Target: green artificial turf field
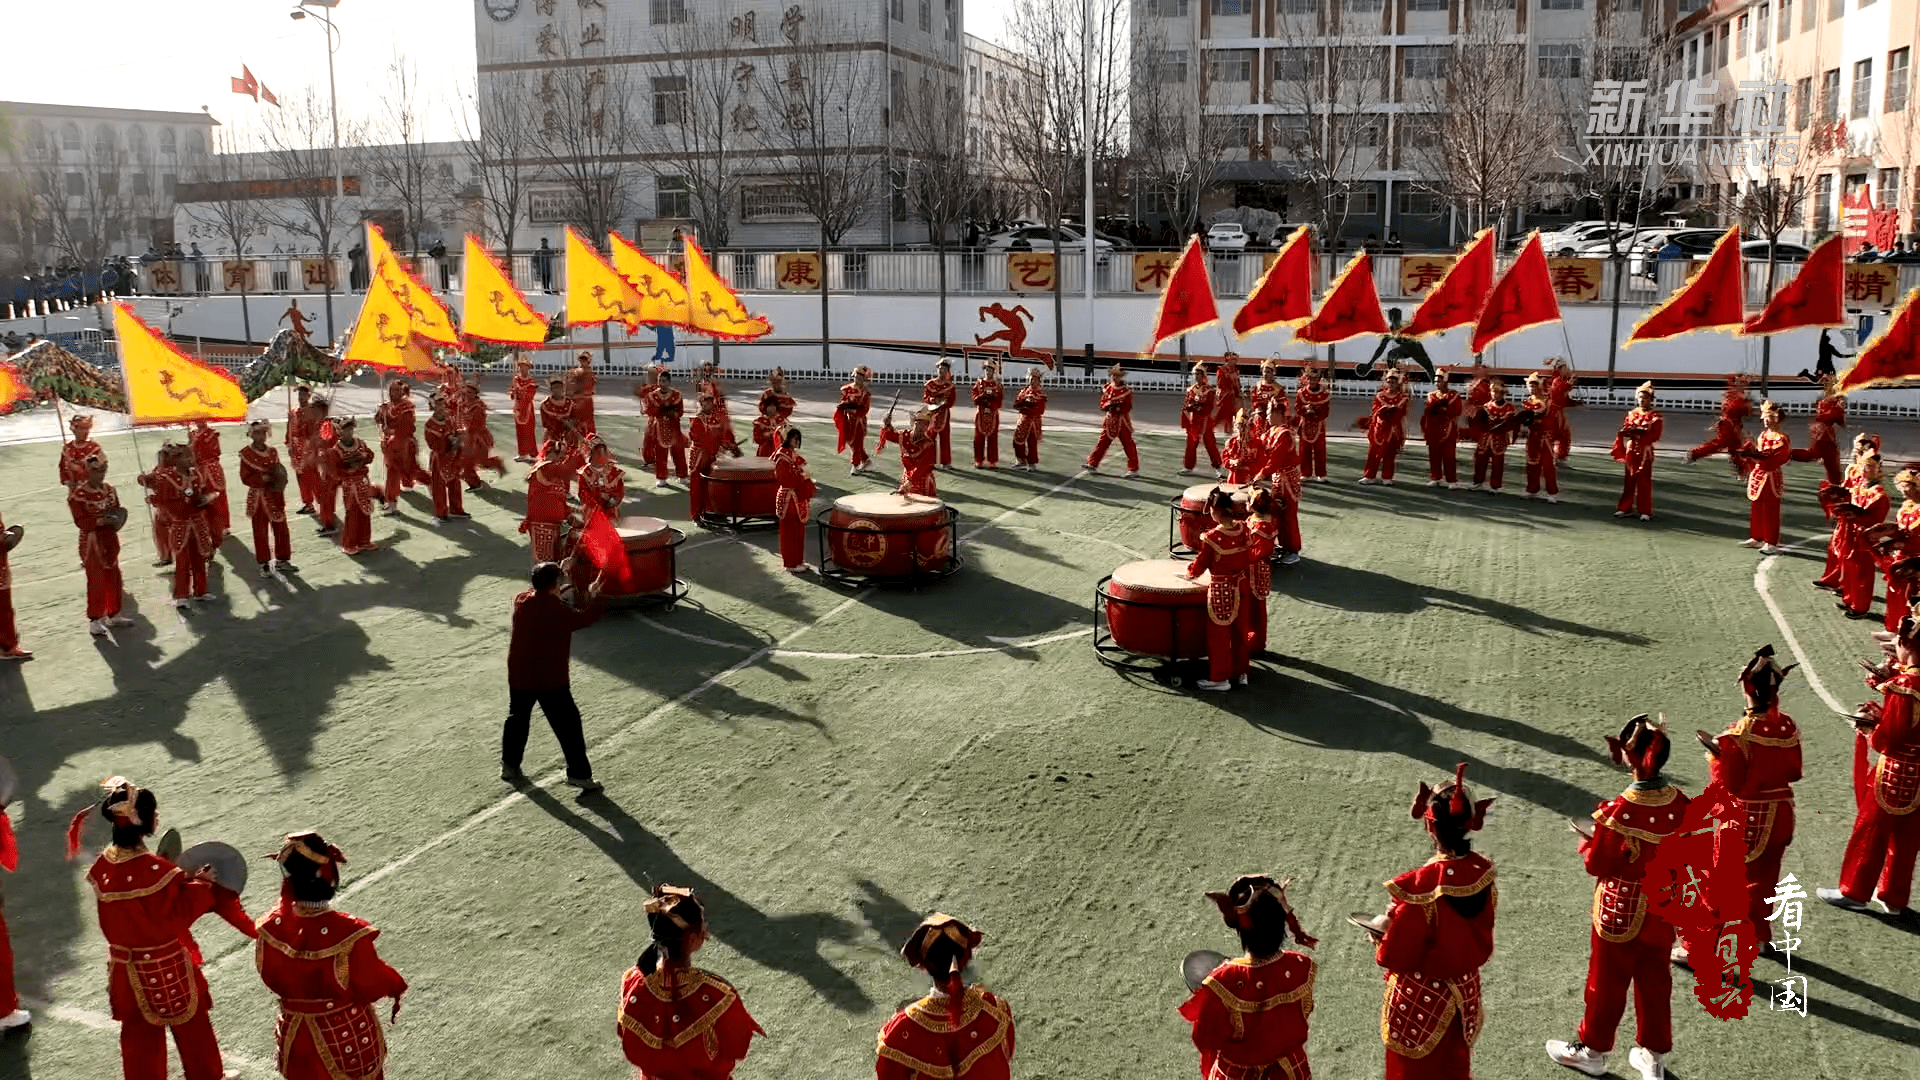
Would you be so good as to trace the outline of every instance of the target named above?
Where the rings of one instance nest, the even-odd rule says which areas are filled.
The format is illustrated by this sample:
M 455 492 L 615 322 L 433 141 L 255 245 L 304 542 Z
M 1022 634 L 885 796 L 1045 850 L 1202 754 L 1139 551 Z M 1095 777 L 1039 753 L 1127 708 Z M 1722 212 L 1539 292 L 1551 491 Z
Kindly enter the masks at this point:
M 1424 488 L 1424 448 L 1410 444 L 1399 487 L 1357 488 L 1358 445 L 1334 445 L 1336 484 L 1307 490 L 1305 563 L 1275 574 L 1271 659 L 1258 662 L 1250 691 L 1194 696 L 1114 673 L 1094 659 L 1084 630 L 1094 581 L 1137 554 L 1163 554 L 1179 444 L 1143 437 L 1147 481 L 1072 475 L 1089 438 L 1049 436 L 1045 474 L 942 472 L 941 492 L 963 515 L 965 570 L 921 593 L 851 592 L 782 573 L 768 532 L 731 541 L 695 531 L 680 560 L 694 595 L 670 615 L 615 614 L 575 638 L 574 678 L 605 797 L 577 798 L 557 781 L 558 749 L 537 720 L 526 768 L 548 785 L 516 798 L 496 779 L 508 603 L 525 578 L 518 479 L 469 499 L 470 524 L 433 529 L 421 493 L 374 531 L 390 550 L 353 562 L 295 522 L 296 581 L 261 584 L 239 540 L 222 550 L 212 608 L 183 621 L 164 605 L 126 439 L 112 439 L 113 478 L 131 509 L 124 567 L 142 622 L 107 646 L 86 636 L 81 575 L 48 444 L 0 448 L 6 520 L 29 528 L 13 559 L 14 601 L 33 663 L 0 667 L 0 747 L 22 774 L 22 870 L 5 881 L 20 980 L 39 1014 L 32 1037 L 0 1043 L 0 1075 L 56 1080 L 118 1076 L 86 865 L 61 863 L 62 825 L 105 775 L 121 772 L 159 791 L 163 825 L 263 854 L 292 828 L 317 827 L 350 855 L 343 906 L 382 926 L 381 950 L 413 984 L 392 1040 L 391 1077 L 627 1078 L 613 1026 L 618 979 L 646 942 L 641 897 L 656 880 L 696 887 L 715 931 L 699 962 L 734 981 L 767 1032 L 737 1074 L 749 1078 L 870 1076 L 875 1033 L 891 1010 L 923 989 L 896 949 L 921 912 L 946 910 L 986 931 L 975 973 L 1012 1002 L 1020 1028 L 1016 1076 L 1057 1080 L 1192 1075 L 1177 963 L 1191 949 L 1233 946 L 1203 893 L 1248 870 L 1289 875 L 1305 927 L 1322 938 L 1310 1055 L 1322 1080 L 1379 1076 L 1380 975 L 1346 912 L 1383 908 L 1382 881 L 1431 853 L 1407 808 L 1414 787 L 1466 760 L 1475 792 L 1499 796 L 1478 846 L 1500 865 L 1501 905 L 1477 1075 L 1498 1080 L 1569 1075 L 1544 1059 L 1543 1040 L 1571 1037 L 1581 1012 L 1590 890 L 1566 823 L 1624 787 L 1600 740 L 1635 711 L 1664 712 L 1681 747 L 1739 715 L 1736 670 L 1761 643 L 1792 652 L 1758 590 L 1767 589 L 1810 662 L 1784 692 L 1806 735 L 1799 833 L 1785 864 L 1809 889 L 1834 882 L 1851 815 L 1850 733 L 1812 689 L 1811 674 L 1843 705 L 1864 698 L 1853 662 L 1874 648 L 1809 582 L 1820 544 L 1764 562 L 1744 548 L 1746 502 L 1724 463 L 1658 465 L 1654 524 L 1613 520 L 1619 469 L 1599 455 L 1576 455 L 1560 506 Z M 1711 1021 L 1677 979 L 1675 1078 L 1920 1077 L 1920 941 L 1908 928 L 1812 903 L 1795 967 L 1810 974 L 1811 1016 L 1767 1012 L 1764 983 L 1746 1021 Z M 273 1008 L 238 934 L 214 918 L 201 922 L 222 1045 L 243 1077 L 271 1076 Z M 1792 474 L 1788 538 L 1819 532 L 1808 469 Z M 828 500 L 849 484 L 812 425 L 810 452 Z M 636 511 L 684 519 L 685 495 L 656 496 L 636 476 Z M 278 875 L 258 861 L 244 900 L 256 914 L 271 905 Z M 1677 748 L 1672 773 L 1690 791 L 1706 777 L 1698 753 Z M 633 418 L 605 419 L 615 446 L 634 445 Z

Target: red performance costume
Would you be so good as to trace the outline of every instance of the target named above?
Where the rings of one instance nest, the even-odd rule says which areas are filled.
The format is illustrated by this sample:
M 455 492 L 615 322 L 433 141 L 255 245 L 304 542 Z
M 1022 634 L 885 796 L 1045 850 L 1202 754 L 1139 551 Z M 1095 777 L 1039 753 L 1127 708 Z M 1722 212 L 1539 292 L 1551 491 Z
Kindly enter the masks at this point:
M 721 371 L 710 361 L 702 362 L 693 386 L 697 400 L 711 398 L 716 402 L 716 410 L 722 423 L 726 425 L 731 435 L 732 422 L 728 407 L 725 388 L 719 376 Z
M 301 503 L 298 513 L 312 513 L 320 490 L 320 479 L 317 466 L 319 429 L 318 415 L 309 403 L 310 391 L 305 387 L 300 387 L 301 404 L 289 410 L 284 442 L 288 452 L 288 463 L 296 480 Z
M 810 503 L 818 489 L 808 470 L 806 459 L 798 453 L 798 442 L 790 441 L 773 454 L 776 485 L 775 512 L 778 523 L 780 549 L 784 567 L 789 570 L 805 568 L 805 527 L 809 518 Z
M 1506 458 L 1518 426 L 1518 411 L 1515 405 L 1505 400 L 1503 385 L 1488 402 L 1479 408 L 1480 425 L 1473 457 L 1473 489 L 1497 492 L 1503 489 Z
M 1897 632 L 1903 620 L 1913 609 L 1913 585 L 1908 574 L 1902 572 L 1901 560 L 1920 553 L 1920 472 L 1907 468 L 1895 476 L 1895 484 L 1904 496 L 1901 505 L 1894 513 L 1893 536 L 1877 547 L 1886 554 L 1879 560 L 1885 574 L 1885 627 L 1889 633 Z
M 690 504 L 690 518 L 697 520 L 704 511 L 705 475 L 723 451 L 737 458 L 741 452 L 731 426 L 717 399 L 702 394 L 701 409 L 689 423 L 689 440 L 691 447 L 688 488 Z
M 1817 403 L 1808 427 L 1809 441 L 1807 447 L 1793 450 L 1790 459 L 1795 462 L 1819 461 L 1824 466 L 1826 485 L 1839 485 L 1843 478 L 1839 457 L 1836 428 L 1844 426 L 1846 422 L 1846 397 L 1829 393 Z
M 1467 833 L 1481 829 L 1491 799 L 1473 802 L 1464 786 L 1465 763 L 1458 765 L 1454 781 L 1435 791 L 1422 782 L 1411 810 L 1413 817 L 1424 820 L 1440 852 L 1427 862 L 1384 883 L 1392 901 L 1386 914 L 1371 923 L 1377 939 L 1375 961 L 1386 971 L 1380 1030 L 1386 1048 L 1384 1076 L 1389 1080 L 1469 1080 L 1473 1047 L 1484 1026 L 1479 970 L 1491 958 L 1498 895 L 1494 865 L 1484 856 L 1470 851 Z
M 1410 406 L 1410 397 L 1397 370 L 1389 370 L 1373 400 L 1370 415 L 1365 424 L 1368 448 L 1362 483 L 1382 482 L 1391 484 L 1394 479 L 1397 457 L 1405 443 L 1404 422 Z
M 951 411 L 957 400 L 957 388 L 951 376 L 951 365 L 943 359 L 939 364 L 936 376 L 927 380 L 923 387 L 923 402 L 930 411 L 929 432 L 938 441 L 938 465 L 951 466 Z
M 424 439 L 428 449 L 427 478 L 435 519 L 444 520 L 467 516 L 464 510 L 464 493 L 460 479 L 464 461 L 459 430 L 447 414 L 443 399 L 436 398 L 434 412 L 424 427 Z M 530 436 L 532 424 L 529 419 L 527 432 Z
M 597 379 L 591 368 L 591 354 L 582 352 L 578 357 L 578 366 L 568 373 L 570 384 L 570 398 L 575 419 L 582 437 L 596 433 L 596 424 L 594 396 L 597 384 Z
M 1312 948 L 1318 940 L 1303 933 L 1284 893 L 1285 884 L 1265 875 L 1243 875 L 1224 893 L 1206 893 L 1220 909 L 1227 925 L 1237 931 L 1248 954 L 1215 966 L 1178 1011 L 1192 1025 L 1191 1038 L 1200 1055 L 1201 1080 L 1309 1080 L 1311 1074 L 1306 1049 L 1317 967 L 1315 960 L 1304 952 L 1283 950 L 1288 930 L 1301 945 Z
M 1109 369 L 1109 381 L 1103 386 L 1099 400 L 1099 407 L 1104 415 L 1100 434 L 1084 466 L 1089 471 L 1095 470 L 1114 441 L 1118 439 L 1123 450 L 1130 475 L 1139 472 L 1139 454 L 1134 439 L 1131 415 L 1133 406 L 1133 391 L 1124 383 L 1124 370 L 1117 364 Z
M 265 986 L 281 1000 L 276 1032 L 278 1072 L 289 1080 L 383 1080 L 387 1044 L 374 1004 L 391 997 L 396 1018 L 409 983 L 380 957 L 375 944 L 380 931 L 366 921 L 328 906 L 345 857 L 316 833 L 288 834 L 275 858 L 288 873 L 278 905 L 259 921 L 255 965 Z M 304 900 L 300 894 L 316 888 L 324 900 Z
M 1429 487 L 1458 486 L 1457 446 L 1458 420 L 1464 410 L 1464 402 L 1459 392 L 1451 389 L 1448 384 L 1448 374 L 1444 369 L 1438 374 L 1436 388 L 1427 395 L 1420 422 L 1421 432 L 1428 449 L 1429 463 Z
M 1889 911 L 1898 914 L 1908 910 L 1916 853 L 1920 853 L 1920 724 L 1915 718 L 1915 702 L 1920 696 L 1920 625 L 1910 616 L 1897 635 L 1893 661 L 1867 677 L 1868 688 L 1883 695 L 1882 701 L 1860 706 L 1853 767 L 1857 814 L 1843 857 L 1838 889 L 1819 889 L 1820 899 L 1859 911 L 1874 894 Z M 1870 750 L 1881 756 L 1870 764 Z
M 1204 365 L 1196 364 L 1193 369 L 1193 380 L 1186 389 L 1182 405 L 1181 424 L 1186 436 L 1182 472 L 1190 474 L 1196 466 L 1199 448 L 1204 441 L 1210 468 L 1218 472 L 1221 465 L 1221 452 L 1216 441 L 1214 409 L 1216 392 L 1208 383 Z
M 336 422 L 338 437 L 336 444 L 327 452 L 330 470 L 338 484 L 344 520 L 340 544 L 342 551 L 350 556 L 378 549 L 371 539 L 371 516 L 374 498 L 368 470 L 375 454 L 365 441 L 354 437 L 354 421 L 349 418 Z
M 1749 446 L 1734 451 L 1747 470 L 1745 488 L 1750 505 L 1750 533 L 1747 546 L 1761 547 L 1770 552 L 1780 541 L 1781 506 L 1785 487 L 1784 468 L 1791 456 L 1791 440 L 1779 426 L 1783 415 L 1777 403 L 1768 400 L 1762 407 L 1763 419 L 1767 426 Z
M 0 519 L 0 658 L 16 660 L 31 659 L 32 654 L 21 650 L 11 597 L 11 573 L 7 554 L 18 541 L 19 534 L 8 529 Z M 11 981 L 10 949 L 6 949 L 6 963 L 0 977 Z M 9 831 L 7 835 L 0 838 L 0 856 L 10 849 L 11 835 Z M 5 946 L 4 924 L 0 922 L 0 948 Z M 12 1008 L 0 1008 L 0 1018 L 12 1012 Z M 9 822 L 0 822 L 0 830 L 11 830 Z M 5 993 L 0 991 L 0 1005 L 5 1005 Z M 4 816 L 4 804 L 0 804 L 0 816 Z
M 778 448 L 779 430 L 786 426 L 795 408 L 795 399 L 785 391 L 784 370 L 777 369 L 769 375 L 770 385 L 763 390 L 756 405 L 757 416 L 752 430 L 757 456 L 772 457 Z M 767 408 L 770 401 L 774 406 L 770 415 Z
M 1746 807 L 1745 857 L 1749 916 L 1757 943 L 1770 941 L 1774 935 L 1767 923 L 1770 896 L 1781 878 L 1782 861 L 1795 833 L 1795 803 L 1792 785 L 1803 777 L 1800 734 L 1793 719 L 1779 709 L 1778 688 L 1795 665 L 1777 666 L 1771 645 L 1756 651 L 1739 678 L 1746 701 L 1746 711 L 1723 734 L 1701 740 L 1709 744 L 1706 755 L 1712 779 Z
M 1215 373 L 1215 385 L 1213 426 L 1221 430 L 1231 429 L 1234 416 L 1243 406 L 1241 399 L 1241 376 L 1236 354 L 1229 352 L 1224 355 Z
M 1525 467 L 1526 493 L 1529 498 L 1536 497 L 1543 488 L 1548 501 L 1557 501 L 1558 488 L 1555 437 L 1557 433 L 1553 426 L 1553 410 L 1541 379 L 1536 376 L 1528 379 L 1529 394 L 1521 406 L 1526 425 L 1525 448 Z
M 932 435 L 930 410 L 923 406 L 914 416 L 912 426 L 904 433 L 892 427 L 890 417 L 885 420 L 875 451 L 883 450 L 889 442 L 899 442 L 902 473 L 902 481 L 896 490 L 897 494 L 933 497 L 937 495 L 934 472 L 936 453 L 936 441 Z
M 1890 501 L 1880 483 L 1881 469 L 1879 454 L 1875 452 L 1861 459 L 1862 472 L 1858 483 L 1851 488 L 1827 489 L 1832 493 L 1850 495 L 1848 499 L 1833 504 L 1836 524 L 1829 546 L 1837 572 L 1838 606 L 1851 617 L 1864 618 L 1869 615 L 1874 598 L 1878 565 L 1868 537 L 1868 531 L 1886 520 L 1890 510 Z
M 1322 482 L 1327 480 L 1326 452 L 1326 422 L 1330 413 L 1331 393 L 1321 383 L 1317 368 L 1308 368 L 1301 376 L 1301 385 L 1296 389 L 1294 417 L 1301 445 L 1303 476 Z
M 1688 452 L 1688 461 L 1697 461 L 1717 453 L 1730 453 L 1739 448 L 1746 440 L 1744 421 L 1753 411 L 1753 405 L 1747 394 L 1747 381 L 1743 375 L 1729 374 L 1723 396 L 1723 401 L 1713 434 L 1704 442 Z
M 284 565 L 290 562 L 291 545 L 285 498 L 286 472 L 276 449 L 257 439 L 239 450 L 239 479 L 248 492 L 245 510 L 252 527 L 253 544 L 256 561 L 264 572 L 272 559 Z M 264 428 L 266 421 L 256 421 L 256 426 Z
M 935 980 L 934 992 L 904 1007 L 885 1024 L 877 1040 L 876 1080 L 1008 1080 L 1015 1047 L 1015 1026 L 1010 1007 L 985 986 L 964 983 L 961 975 L 984 936 L 954 917 L 935 912 L 919 925 L 901 949 L 908 964 L 926 971 Z
M 1575 380 L 1564 360 L 1552 361 L 1552 370 L 1546 396 L 1547 408 L 1544 421 L 1553 449 L 1556 462 L 1564 464 L 1570 455 L 1571 429 L 1566 413 L 1568 409 L 1579 404 L 1572 397 Z
M 57 465 L 57 472 L 60 483 L 69 488 L 85 480 L 87 473 L 86 463 L 89 458 L 98 456 L 102 461 L 108 460 L 104 450 L 90 436 L 94 421 L 90 415 L 78 414 L 69 421 L 74 437 L 63 444 Z
M 1289 554 L 1288 562 L 1297 561 L 1290 557 L 1303 549 L 1299 520 L 1299 504 L 1302 492 L 1300 457 L 1297 440 L 1292 430 L 1283 424 L 1270 424 L 1264 440 L 1265 460 L 1262 471 L 1270 480 L 1272 494 L 1279 500 L 1277 542 L 1280 548 Z
M 9 934 L 4 917 L 4 897 L 0 894 L 0 1032 L 31 1023 L 31 1014 L 21 1008 L 14 977 L 14 955 Z M 18 869 L 18 849 L 10 818 L 5 814 L 7 794 L 0 793 L 0 868 L 10 872 Z M 4 555 L 0 553 L 0 573 L 4 573 Z
M 312 447 L 316 494 L 316 513 L 322 534 L 336 531 L 339 527 L 337 504 L 340 485 L 333 464 L 333 453 L 338 441 L 338 425 L 326 416 L 325 403 L 320 404 L 316 418 L 316 436 Z
M 1023 467 L 1028 471 L 1036 470 L 1038 463 L 1038 450 L 1042 437 L 1043 421 L 1048 399 L 1042 385 L 1039 369 L 1035 368 L 1030 376 L 1029 384 L 1018 392 L 1015 399 L 1015 409 L 1020 415 L 1013 434 L 1013 447 L 1017 467 Z
M 587 461 L 576 470 L 576 487 L 581 504 L 583 517 L 590 517 L 593 510 L 599 510 L 611 521 L 619 521 L 620 509 L 626 493 L 623 473 L 613 459 L 607 444 L 596 435 L 589 437 Z
M 1252 385 L 1249 394 L 1252 414 L 1263 417 L 1269 416 L 1273 402 L 1279 402 L 1279 415 L 1283 422 L 1288 422 L 1288 400 L 1285 388 L 1274 379 L 1276 365 L 1270 360 L 1261 363 L 1261 378 Z
M 683 395 L 664 381 L 653 393 L 652 406 L 657 415 L 657 423 L 650 428 L 652 441 L 646 456 L 652 461 L 657 487 L 666 483 L 670 463 L 676 477 L 683 480 L 687 478 L 687 438 L 682 427 L 685 406 Z
M 975 408 L 973 446 L 974 467 L 998 467 L 1000 416 L 1005 397 L 1005 391 L 999 377 L 999 368 L 997 362 L 989 361 L 981 376 L 971 386 L 971 400 Z
M 691 889 L 660 884 L 644 906 L 655 939 L 623 978 L 617 1025 L 624 1056 L 637 1067 L 639 1080 L 727 1080 L 749 1051 L 752 1037 L 765 1033 L 747 1011 L 736 988 L 725 979 L 690 964 L 692 933 L 705 934 L 705 913 Z
M 570 476 L 563 461 L 544 456 L 534 466 L 527 478 L 527 510 L 518 531 L 528 534 L 531 544 L 532 560 L 535 564 L 555 560 L 560 529 L 570 518 Z M 552 442 L 546 447 L 550 453 L 557 449 Z
M 1263 439 L 1254 433 L 1251 418 L 1243 418 L 1236 426 L 1234 433 L 1228 439 L 1222 459 L 1229 483 L 1240 484 L 1251 484 L 1260 477 L 1267 461 L 1268 451 Z
M 126 518 L 114 488 L 104 481 L 106 466 L 103 456 L 90 459 L 92 474 L 69 490 L 68 503 L 72 518 L 79 531 L 78 552 L 87 583 L 87 617 L 94 635 L 104 634 L 107 621 L 122 621 L 123 586 L 119 564 L 120 546 L 118 531 Z
M 836 454 L 852 450 L 851 469 L 858 472 L 871 464 L 865 445 L 866 431 L 872 396 L 867 383 L 870 372 L 863 366 L 854 369 L 854 380 L 842 386 L 835 414 L 835 424 L 837 436 Z
M 176 444 L 161 449 L 161 464 L 151 471 L 140 476 L 139 481 L 147 489 L 156 511 L 166 522 L 165 542 L 174 559 L 173 597 L 177 606 L 189 598 L 208 596 L 207 572 L 213 549 L 213 538 L 201 498 L 184 466 L 187 459 L 187 449 Z
M 563 380 L 556 378 L 550 381 L 550 394 L 539 406 L 543 442 L 564 441 L 577 436 L 577 426 L 572 405 L 562 389 Z M 650 403 L 647 404 L 647 414 L 651 419 L 653 412 Z
M 117 842 L 100 853 L 86 876 L 96 898 L 99 924 L 108 945 L 108 989 L 112 1018 L 120 1023 L 120 1043 L 124 1080 L 167 1080 L 166 1038 L 170 1029 L 186 1080 L 219 1080 L 225 1071 L 210 1018 L 211 996 L 190 931 L 195 920 L 213 911 L 253 936 L 253 928 L 234 893 L 209 878 L 189 877 L 178 866 L 148 851 L 140 839 L 154 830 L 153 797 L 118 776 L 103 782 L 104 800 L 76 814 L 68 833 L 68 858 L 77 854 L 86 817 L 98 812 L 114 823 Z M 146 794 L 146 810 L 140 809 L 141 795 Z
M 1617 518 L 1637 513 L 1644 521 L 1652 516 L 1652 469 L 1656 448 L 1664 430 L 1663 418 L 1654 408 L 1654 386 L 1649 380 L 1637 388 L 1637 406 L 1627 413 L 1611 447 L 1610 456 L 1624 465 L 1623 491 L 1615 512 Z
M 494 470 L 498 476 L 504 476 L 506 472 L 504 461 L 494 452 L 494 440 L 487 422 L 487 410 L 476 383 L 462 386 L 458 392 L 456 418 L 461 434 L 461 444 L 465 459 L 462 476 L 470 489 L 477 489 L 483 485 L 478 475 L 478 468 L 483 466 Z
M 1204 690 L 1228 690 L 1234 681 L 1247 683 L 1253 623 L 1252 605 L 1263 601 L 1254 596 L 1251 567 L 1254 549 L 1244 528 L 1232 518 L 1232 499 L 1223 489 L 1214 489 L 1208 501 L 1215 524 L 1202 535 L 1198 551 L 1186 570 L 1187 576 L 1196 579 L 1203 573 L 1211 574 L 1207 597 L 1209 678 L 1200 684 Z
M 512 379 L 509 390 L 515 430 L 517 461 L 530 462 L 539 450 L 535 424 L 538 384 L 529 374 L 531 365 L 523 359 Z
M 410 491 L 418 484 L 427 482 L 427 477 L 419 465 L 416 409 L 411 399 L 408 384 L 402 379 L 389 384 L 389 399 L 375 411 L 374 419 L 381 432 L 380 447 L 384 473 L 382 500 L 390 511 L 397 509 L 397 498 L 402 489 Z
M 188 443 L 191 457 L 194 486 L 202 494 L 211 497 L 204 508 L 213 539 L 208 554 L 231 530 L 231 516 L 226 477 L 221 457 L 219 433 L 204 421 L 196 421 L 189 430 Z

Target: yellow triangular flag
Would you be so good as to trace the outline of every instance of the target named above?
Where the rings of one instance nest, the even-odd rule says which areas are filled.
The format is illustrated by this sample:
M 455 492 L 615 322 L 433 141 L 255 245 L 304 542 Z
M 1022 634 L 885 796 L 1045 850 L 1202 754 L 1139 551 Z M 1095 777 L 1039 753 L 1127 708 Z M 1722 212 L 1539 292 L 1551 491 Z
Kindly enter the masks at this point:
M 680 280 L 616 232 L 609 235 L 613 267 L 641 294 L 642 306 L 635 324 L 689 326 L 690 313 L 688 291 Z
M 631 327 L 637 326 L 643 299 L 631 284 L 619 274 L 569 225 L 565 245 L 566 302 L 565 320 L 569 326 L 596 326 L 611 321 L 619 321 Z
M 389 279 L 381 275 L 373 275 L 344 354 L 346 361 L 385 369 L 422 371 L 431 369 L 432 361 L 426 350 L 417 346 L 409 312 L 395 294 Z
M 126 304 L 114 304 L 114 321 L 131 420 L 136 424 L 176 424 L 195 420 L 230 421 L 245 419 L 247 407 L 246 395 L 231 377 L 211 369 L 180 353 L 157 331 L 143 323 Z
M 463 288 L 462 330 L 468 337 L 505 345 L 540 345 L 546 340 L 547 320 L 534 310 L 476 237 L 470 234 L 465 237 L 465 277 Z
M 447 307 L 398 258 L 377 225 L 370 222 L 366 226 L 369 264 L 372 268 L 372 276 L 385 279 L 394 295 L 409 313 L 412 332 L 430 341 L 446 346 L 459 347 L 460 338 Z
M 730 286 L 711 269 L 697 243 L 689 239 L 686 243 L 686 288 L 690 298 L 689 328 L 701 334 L 725 340 L 750 340 L 769 334 L 773 328 L 764 317 L 750 315 Z

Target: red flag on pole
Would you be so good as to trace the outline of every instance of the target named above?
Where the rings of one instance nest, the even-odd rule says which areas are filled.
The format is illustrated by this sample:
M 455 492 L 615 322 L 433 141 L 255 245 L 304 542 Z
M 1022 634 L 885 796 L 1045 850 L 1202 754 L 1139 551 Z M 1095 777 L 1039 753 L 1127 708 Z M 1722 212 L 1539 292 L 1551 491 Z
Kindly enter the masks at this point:
M 1832 391 L 1839 394 L 1874 387 L 1910 385 L 1920 381 L 1920 326 L 1916 326 L 1915 303 L 1920 296 L 1920 288 L 1909 291 L 1894 314 L 1886 331 L 1859 351 L 1852 366 L 1841 374 Z
M 1217 323 L 1218 313 L 1207 269 L 1205 253 L 1197 236 L 1191 238 L 1171 272 L 1156 313 L 1152 340 L 1145 351 L 1152 354 L 1164 342 L 1179 335 Z
M 1623 344 L 1623 348 L 1640 341 L 1660 340 L 1697 330 L 1743 326 L 1745 319 L 1744 291 L 1745 283 L 1741 256 L 1739 227 L 1734 225 L 1721 237 L 1701 270 L 1640 321 Z
M 596 507 L 590 516 L 582 535 L 581 545 L 610 582 L 629 589 L 632 583 L 632 571 L 624 543 L 605 512 Z
M 248 96 L 257 101 L 259 100 L 259 84 L 255 77 L 247 66 L 243 64 L 243 76 L 230 79 L 232 93 Z
M 1501 338 L 1531 327 L 1561 320 L 1561 316 L 1542 244 L 1537 230 L 1529 236 L 1517 259 L 1494 284 L 1475 326 L 1470 352 L 1477 356 Z
M 1263 330 L 1297 324 L 1311 318 L 1313 311 L 1312 268 L 1313 254 L 1310 227 L 1304 225 L 1295 229 L 1281 248 L 1272 266 L 1268 268 L 1234 317 L 1232 325 L 1236 335 L 1244 337 Z
M 1475 325 L 1485 307 L 1493 287 L 1495 264 L 1492 228 L 1481 231 L 1429 292 L 1402 332 L 1406 336 L 1423 336 L 1458 327 Z
M 1373 277 L 1370 255 L 1364 250 L 1355 255 L 1330 287 L 1316 314 L 1295 332 L 1296 340 L 1319 344 L 1333 344 L 1356 336 L 1390 333 L 1390 328 L 1380 305 Z
M 1834 236 L 1818 245 L 1795 277 L 1777 291 L 1761 313 L 1745 323 L 1740 333 L 1747 336 L 1769 335 L 1796 328 L 1844 326 L 1847 322 L 1843 293 L 1844 282 L 1843 237 Z
M 264 103 L 279 107 L 279 103 L 277 99 L 262 82 L 260 88 L 261 99 Z

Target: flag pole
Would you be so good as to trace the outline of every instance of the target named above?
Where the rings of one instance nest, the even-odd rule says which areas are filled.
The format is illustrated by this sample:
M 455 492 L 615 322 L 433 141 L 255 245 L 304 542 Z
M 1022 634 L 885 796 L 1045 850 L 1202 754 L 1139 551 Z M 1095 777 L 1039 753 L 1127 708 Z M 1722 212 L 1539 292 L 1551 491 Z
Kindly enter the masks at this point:
M 129 421 L 129 435 L 138 469 L 141 458 L 137 438 L 138 426 L 131 391 L 131 383 L 125 365 L 125 353 L 124 342 L 119 332 L 119 327 L 116 320 L 114 339 L 115 354 L 121 371 L 123 391 L 126 395 Z M 143 497 L 143 503 L 146 509 L 150 532 L 156 527 L 151 499 Z

